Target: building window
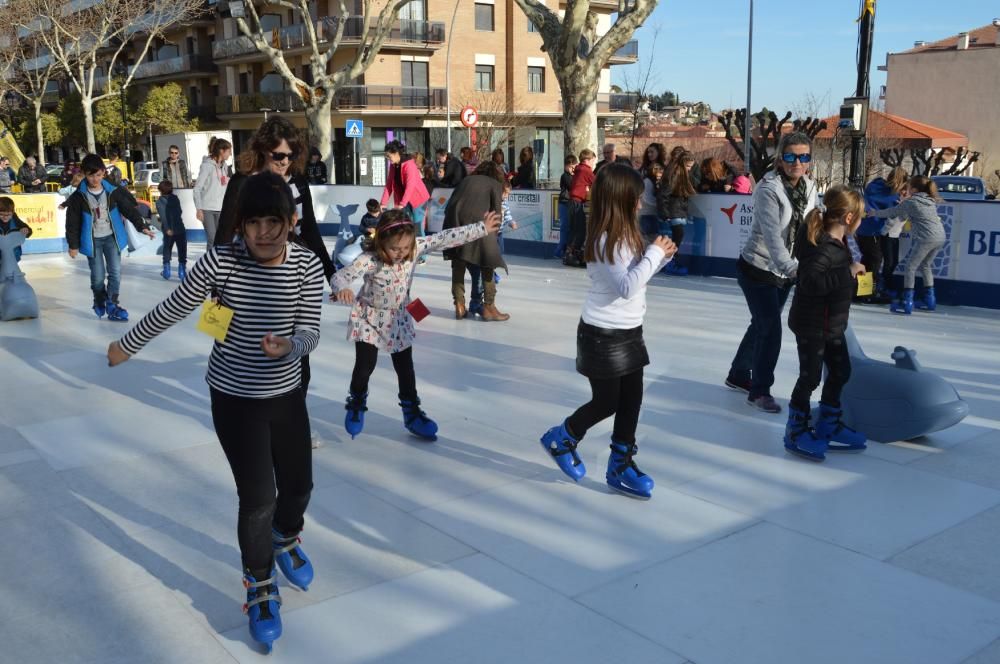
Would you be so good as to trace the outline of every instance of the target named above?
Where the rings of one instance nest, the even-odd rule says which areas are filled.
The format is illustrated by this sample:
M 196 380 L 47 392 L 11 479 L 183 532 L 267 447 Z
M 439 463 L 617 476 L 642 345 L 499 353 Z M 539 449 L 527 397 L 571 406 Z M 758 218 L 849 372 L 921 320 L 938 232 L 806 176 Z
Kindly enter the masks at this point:
M 528 92 L 533 93 L 543 93 L 545 90 L 545 67 L 529 66 L 528 69 Z
M 429 83 L 429 63 L 422 61 L 401 61 L 402 71 L 401 81 L 403 87 L 415 87 L 427 90 Z
M 529 18 L 528 21 L 528 32 L 531 33 L 538 33 L 539 31 L 533 21 Z
M 248 94 L 250 90 L 249 79 L 249 75 L 247 72 L 239 73 L 239 94 Z
M 494 31 L 494 4 L 475 3 L 475 29 L 481 31 Z
M 494 92 L 494 75 L 495 67 L 492 65 L 477 65 L 475 67 L 475 90 L 479 91 Z

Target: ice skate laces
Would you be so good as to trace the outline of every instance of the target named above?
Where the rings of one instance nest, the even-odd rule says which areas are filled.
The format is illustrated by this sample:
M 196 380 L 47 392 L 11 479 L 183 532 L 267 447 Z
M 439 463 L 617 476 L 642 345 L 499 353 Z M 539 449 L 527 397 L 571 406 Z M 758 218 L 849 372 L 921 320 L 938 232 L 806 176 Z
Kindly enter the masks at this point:
M 360 421 L 360 413 L 368 411 L 364 398 L 353 396 L 355 395 L 349 395 L 344 408 L 350 412 L 353 421 Z
M 275 533 L 273 537 L 274 543 L 284 545 L 274 550 L 275 556 L 288 553 L 293 561 L 293 569 L 298 569 L 306 563 L 299 554 L 298 548 L 301 541 L 301 537 L 297 535 L 289 536 L 279 536 Z
M 613 454 L 618 458 L 618 462 L 615 467 L 615 473 L 620 475 L 630 468 L 639 476 L 646 475 L 637 466 L 634 461 L 634 457 L 638 452 L 637 446 L 634 442 L 627 445 L 618 443 L 614 443 L 610 446 Z M 621 448 L 625 449 L 624 453 Z
M 282 600 L 276 589 L 275 582 L 275 576 L 269 578 L 258 582 L 257 581 L 251 582 L 248 577 L 244 577 L 243 582 L 244 587 L 255 596 L 251 599 L 249 598 L 242 608 L 244 614 L 248 613 L 251 607 L 260 604 L 261 618 L 270 618 L 270 610 L 265 602 L 274 601 L 280 605 Z

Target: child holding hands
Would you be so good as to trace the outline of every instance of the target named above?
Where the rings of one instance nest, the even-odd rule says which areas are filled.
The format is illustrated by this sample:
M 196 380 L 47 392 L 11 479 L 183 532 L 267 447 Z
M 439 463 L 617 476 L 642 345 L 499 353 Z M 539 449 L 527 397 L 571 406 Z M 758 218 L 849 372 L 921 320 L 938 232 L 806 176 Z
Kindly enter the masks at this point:
M 845 335 L 857 275 L 866 272 L 863 264 L 854 262 L 845 239 L 859 227 L 864 214 L 864 199 L 860 193 L 844 186 L 838 185 L 830 188 L 824 196 L 825 212 L 816 207 L 807 214 L 794 246 L 798 262 L 797 285 L 788 319 L 789 328 L 795 333 L 799 356 L 800 372 L 789 405 L 789 416 L 784 439 L 785 449 L 790 453 L 815 461 L 824 461 L 826 451 L 858 452 L 866 449 L 865 436 L 841 423 L 840 393 L 850 377 L 851 365 Z M 810 397 L 820 382 L 825 364 L 827 371 L 820 404 L 820 415 L 815 430 L 810 429 Z

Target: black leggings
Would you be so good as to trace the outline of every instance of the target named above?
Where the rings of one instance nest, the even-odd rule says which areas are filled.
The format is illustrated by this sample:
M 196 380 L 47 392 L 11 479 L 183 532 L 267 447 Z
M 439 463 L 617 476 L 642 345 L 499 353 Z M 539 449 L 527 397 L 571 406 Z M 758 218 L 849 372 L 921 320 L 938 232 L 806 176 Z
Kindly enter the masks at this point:
M 589 379 L 592 390 L 592 399 L 574 412 L 567 421 L 571 434 L 580 441 L 591 427 L 610 416 L 615 415 L 612 437 L 613 441 L 626 444 L 634 443 L 643 393 L 643 368 L 624 376 L 608 379 Z
M 810 398 L 822 379 L 822 371 L 824 364 L 828 369 L 821 396 L 821 402 L 836 408 L 840 408 L 840 398 L 843 386 L 848 382 L 851 374 L 851 364 L 845 337 L 841 335 L 828 340 L 818 337 L 796 337 L 800 367 L 800 373 L 792 393 L 790 407 L 807 413 L 810 408 Z
M 867 273 L 874 275 L 879 272 L 883 259 L 880 236 L 856 236 L 855 238 L 859 249 L 861 253 L 861 261 L 865 268 Z
M 880 243 L 883 259 L 882 276 L 885 288 L 892 289 L 892 284 L 893 276 L 899 263 L 899 238 L 895 238 L 887 236 L 881 236 Z
M 571 233 L 568 245 L 579 251 L 582 251 L 586 239 L 587 221 L 584 203 L 579 201 L 574 200 L 569 203 L 570 227 Z
M 349 390 L 353 394 L 362 395 L 367 393 L 369 380 L 377 364 L 378 348 L 373 345 L 363 342 L 356 342 L 356 359 Z M 404 350 L 391 354 L 392 363 L 397 375 L 399 387 L 399 398 L 405 400 L 413 400 L 417 398 L 416 383 L 412 354 L 412 346 Z
M 258 580 L 269 577 L 273 562 L 271 527 L 288 537 L 301 531 L 312 488 L 310 427 L 304 392 L 299 389 L 276 397 L 261 399 L 232 396 L 211 388 L 212 415 L 215 429 L 234 476 L 239 500 L 238 521 L 238 536 L 243 565 Z

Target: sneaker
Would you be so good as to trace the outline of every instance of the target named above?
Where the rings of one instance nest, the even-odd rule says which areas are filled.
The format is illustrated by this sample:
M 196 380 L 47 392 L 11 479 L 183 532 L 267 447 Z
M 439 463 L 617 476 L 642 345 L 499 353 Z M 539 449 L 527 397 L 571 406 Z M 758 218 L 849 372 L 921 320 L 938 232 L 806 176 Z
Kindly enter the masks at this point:
M 729 375 L 725 381 L 725 385 L 729 388 L 749 394 L 751 385 L 751 381 L 749 378 L 741 380 Z
M 747 403 L 749 406 L 761 411 L 774 414 L 782 412 L 781 406 L 769 395 L 762 395 L 755 398 L 748 398 Z

